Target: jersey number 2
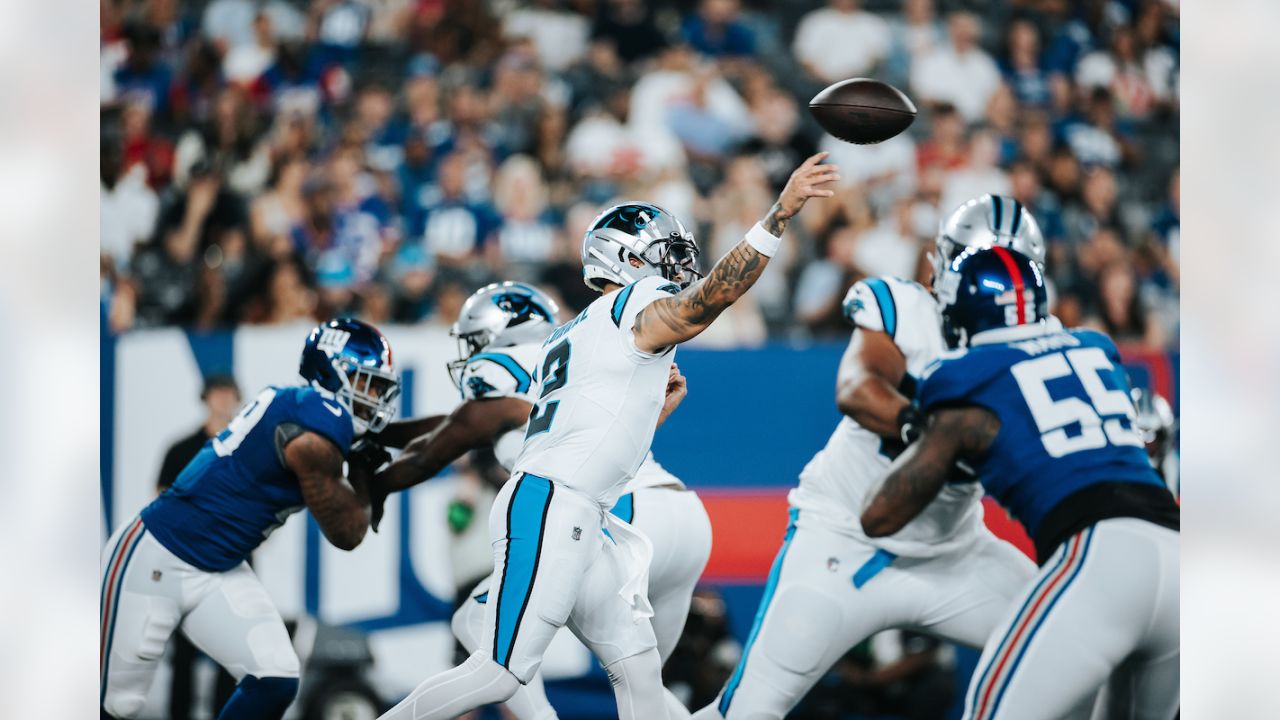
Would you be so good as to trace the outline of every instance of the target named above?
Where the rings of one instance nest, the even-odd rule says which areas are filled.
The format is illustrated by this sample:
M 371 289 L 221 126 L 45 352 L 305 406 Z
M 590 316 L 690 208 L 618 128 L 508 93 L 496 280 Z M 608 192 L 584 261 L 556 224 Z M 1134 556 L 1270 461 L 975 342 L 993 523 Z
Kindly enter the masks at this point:
M 1113 445 L 1142 446 L 1142 438 L 1134 428 L 1135 411 L 1131 400 L 1123 390 L 1106 388 L 1101 379 L 1101 372 L 1113 373 L 1115 369 L 1101 348 L 1092 347 L 1069 350 L 1064 354 L 1053 354 L 1021 362 L 1011 368 L 1041 434 L 1042 443 L 1048 455 L 1057 458 L 1076 452 L 1104 447 L 1109 442 Z M 1051 397 L 1047 382 L 1073 375 L 1079 380 L 1088 397 L 1088 403 L 1078 397 L 1068 397 L 1056 400 Z M 1074 423 L 1080 424 L 1080 433 L 1071 437 L 1065 428 Z M 1122 423 L 1122 419 L 1128 420 L 1128 428 Z
M 568 364 L 571 352 L 570 341 L 566 339 L 548 352 L 544 360 L 541 370 L 543 381 L 539 399 L 545 398 L 548 394 L 564 386 L 568 379 Z M 541 404 L 535 404 L 531 413 L 525 439 L 549 430 L 559 406 L 559 400 L 554 400 Z

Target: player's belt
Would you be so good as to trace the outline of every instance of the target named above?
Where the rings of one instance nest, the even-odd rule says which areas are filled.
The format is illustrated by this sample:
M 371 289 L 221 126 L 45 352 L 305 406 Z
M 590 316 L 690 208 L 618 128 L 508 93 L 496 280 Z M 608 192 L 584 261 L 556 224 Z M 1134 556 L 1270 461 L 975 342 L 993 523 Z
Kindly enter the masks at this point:
M 1108 481 L 1090 485 L 1064 498 L 1047 513 L 1032 535 L 1039 564 L 1043 566 L 1059 547 L 1078 532 L 1103 520 L 1126 517 L 1144 520 L 1176 531 L 1180 529 L 1180 509 L 1167 487 L 1161 483 L 1117 482 Z

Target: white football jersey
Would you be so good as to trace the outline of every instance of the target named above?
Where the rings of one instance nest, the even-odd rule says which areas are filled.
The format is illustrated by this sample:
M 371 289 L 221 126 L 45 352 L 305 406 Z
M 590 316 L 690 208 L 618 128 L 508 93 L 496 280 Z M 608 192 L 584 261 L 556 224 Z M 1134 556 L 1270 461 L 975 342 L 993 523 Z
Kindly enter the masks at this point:
M 874 545 L 901 556 L 924 557 L 940 554 L 970 541 L 982 525 L 981 490 L 977 483 L 949 483 L 927 508 L 899 532 L 887 538 L 867 539 L 858 524 L 865 500 L 876 491 L 901 446 L 861 427 L 847 416 L 842 419 L 825 446 L 801 471 L 799 486 L 788 495 L 792 505 L 830 519 L 834 527 L 850 532 Z M 845 299 L 845 308 L 858 328 L 888 333 L 905 357 L 907 374 L 900 388 L 909 398 L 914 395 L 916 382 L 928 365 L 945 351 L 939 309 L 931 293 L 920 284 L 890 277 L 865 279 L 851 286 Z
M 498 348 L 491 347 L 471 357 L 462 373 L 461 392 L 464 401 L 503 397 L 513 397 L 532 403 L 531 386 L 535 366 L 543 350 L 538 344 L 522 344 Z M 626 492 L 652 487 L 669 486 L 685 489 L 684 484 L 659 464 L 649 452 L 641 466 L 625 487 Z M 497 460 L 509 473 L 522 448 L 528 424 L 502 434 L 494 443 L 494 452 Z
M 534 368 L 543 351 L 539 344 L 522 344 L 498 348 L 490 347 L 474 355 L 468 360 L 461 377 L 461 393 L 464 401 L 506 397 L 514 397 L 533 404 L 533 380 Z M 523 426 L 505 433 L 495 441 L 494 450 L 497 461 L 509 472 L 524 442 L 525 428 Z
M 520 453 L 511 470 L 545 477 L 594 498 L 604 508 L 612 507 L 647 457 L 663 402 L 669 371 L 675 355 L 675 347 L 653 355 L 636 348 L 632 331 L 636 315 L 653 301 L 675 294 L 680 288 L 661 277 L 648 277 L 597 299 L 575 318 L 560 327 L 544 342 L 534 375 L 535 404 Z

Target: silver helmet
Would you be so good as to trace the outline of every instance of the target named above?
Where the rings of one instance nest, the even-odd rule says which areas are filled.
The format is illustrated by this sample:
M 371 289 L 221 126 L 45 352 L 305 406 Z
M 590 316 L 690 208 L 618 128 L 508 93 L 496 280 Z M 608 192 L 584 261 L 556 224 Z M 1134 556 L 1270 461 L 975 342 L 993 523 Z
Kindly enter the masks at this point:
M 935 242 L 936 250 L 931 255 L 935 278 L 941 278 L 944 268 L 956 257 L 967 248 L 985 249 L 994 246 L 1000 246 L 1023 253 L 1043 269 L 1046 255 L 1046 244 L 1037 222 L 1020 202 L 1010 197 L 985 194 L 961 205 L 942 222 Z
M 508 281 L 488 285 L 476 291 L 464 303 L 449 333 L 458 341 L 459 357 L 447 365 L 455 386 L 460 386 L 462 370 L 473 356 L 489 347 L 503 347 L 525 343 L 542 342 L 558 325 L 559 306 L 545 292 L 526 284 Z
M 588 287 L 602 292 L 605 282 L 626 286 L 646 276 L 660 275 L 685 287 L 701 275 L 695 269 L 698 247 L 693 236 L 674 215 L 653 204 L 636 202 L 626 202 L 607 209 L 596 218 L 584 236 L 581 255 L 584 281 Z M 633 266 L 629 260 L 633 257 L 640 263 L 640 267 Z

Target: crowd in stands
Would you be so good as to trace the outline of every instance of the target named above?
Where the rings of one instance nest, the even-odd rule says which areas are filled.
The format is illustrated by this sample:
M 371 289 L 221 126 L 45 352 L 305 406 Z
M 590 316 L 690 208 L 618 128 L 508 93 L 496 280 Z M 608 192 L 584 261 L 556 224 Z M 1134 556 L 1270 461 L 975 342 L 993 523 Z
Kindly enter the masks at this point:
M 848 333 L 838 309 L 848 284 L 865 275 L 888 274 L 928 281 L 927 259 L 940 218 L 966 199 L 988 192 L 1012 195 L 1033 212 L 1047 238 L 1054 310 L 1068 324 L 1102 328 L 1122 342 L 1152 348 L 1176 347 L 1178 334 L 1179 160 L 1179 21 L 1177 0 L 800 0 L 789 2 L 590 0 L 101 0 L 101 267 L 103 308 L 110 331 L 177 325 L 202 330 L 353 314 L 373 322 L 451 322 L 464 298 L 485 283 L 507 279 L 538 283 L 574 313 L 594 296 L 581 282 L 578 254 L 583 231 L 605 206 L 623 199 L 649 200 L 677 214 L 700 240 L 704 270 L 766 212 L 794 166 L 820 148 L 843 170 L 836 198 L 806 208 L 768 274 L 700 340 L 705 344 L 735 346 Z M 862 75 L 902 87 L 922 111 L 909 132 L 879 145 L 853 146 L 823 134 L 804 109 L 808 98 L 833 81 Z

